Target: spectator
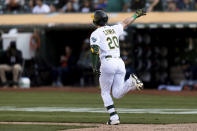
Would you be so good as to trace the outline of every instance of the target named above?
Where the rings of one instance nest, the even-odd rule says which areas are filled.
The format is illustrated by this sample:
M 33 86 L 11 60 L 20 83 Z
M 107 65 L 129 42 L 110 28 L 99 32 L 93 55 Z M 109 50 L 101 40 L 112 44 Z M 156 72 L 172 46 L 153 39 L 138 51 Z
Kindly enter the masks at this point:
M 84 0 L 83 3 L 83 4 L 80 10 L 82 13 L 87 13 L 92 11 L 92 9 L 91 4 L 89 0 Z
M 34 7 L 32 12 L 35 14 L 49 13 L 50 11 L 50 7 L 46 4 L 43 3 L 43 0 L 36 0 L 36 6 Z
M 53 86 L 59 86 L 59 87 L 63 86 L 62 82 L 62 78 L 63 76 L 66 77 L 67 77 L 67 76 L 71 70 L 74 62 L 74 57 L 72 55 L 72 50 L 69 46 L 65 46 L 65 50 L 64 55 L 63 54 L 60 58 L 60 66 L 57 67 L 53 69 Z
M 197 66 L 193 64 L 190 64 L 192 63 L 187 60 L 183 60 L 182 63 L 182 70 L 184 74 L 186 80 L 197 80 Z
M 51 4 L 50 7 L 50 11 L 51 13 L 54 12 L 52 13 L 56 12 L 56 8 L 55 5 Z
M 21 10 L 21 8 L 24 4 L 24 0 L 5 0 L 6 10 L 6 11 L 11 12 L 17 12 Z
M 162 1 L 160 0 L 131 0 L 131 2 L 130 6 L 131 4 L 130 8 L 132 11 L 136 11 L 138 9 L 143 8 L 147 8 L 148 13 L 149 12 L 154 11 L 162 11 L 163 10 L 162 6 L 163 8 L 162 3 Z
M 80 8 L 79 4 L 79 0 L 71 0 L 71 1 L 73 5 L 73 7 L 75 11 L 79 11 L 79 6 Z M 90 1 L 90 3 L 91 3 L 91 2 Z
M 56 0 L 55 3 L 57 9 L 61 9 L 69 0 Z
M 85 79 L 88 79 L 87 83 L 89 83 L 93 82 L 93 80 L 90 80 L 90 76 L 91 78 L 92 79 L 93 79 L 91 75 L 90 74 L 91 71 L 92 73 L 91 59 L 89 49 L 89 40 L 87 39 L 85 39 L 84 43 L 83 43 L 79 59 L 77 62 L 78 70 L 79 68 L 80 80 L 80 84 L 82 87 L 85 83 Z
M 61 9 L 60 12 L 76 12 L 75 7 L 74 9 L 74 4 L 72 0 L 68 1 Z
M 106 11 L 109 12 L 120 12 L 124 11 L 124 12 L 128 11 L 128 0 L 108 0 L 107 2 Z
M 194 5 L 192 1 L 193 0 L 177 0 L 177 5 L 180 10 L 186 11 L 190 11 L 194 9 Z
M 39 54 L 40 42 L 40 37 L 37 29 L 34 29 L 34 33 L 32 35 L 30 39 L 30 49 L 33 51 L 35 51 L 35 56 L 36 58 Z
M 97 4 L 95 4 L 95 9 L 98 10 L 104 10 L 106 8 L 107 4 L 106 5 L 107 1 L 108 0 L 99 0 Z
M 179 10 L 176 5 L 176 2 L 173 0 L 168 0 L 167 5 L 167 7 L 166 11 L 178 11 Z
M 184 86 L 189 86 L 192 91 L 193 86 L 197 84 L 197 66 L 195 65 L 190 64 L 188 61 L 183 61 L 182 70 L 184 74 L 185 78 L 185 79 L 180 82 L 180 84 L 183 90 L 184 88 Z
M 82 48 L 79 59 L 77 63 L 80 67 L 85 68 L 91 68 L 91 60 L 89 50 L 89 40 L 87 39 L 85 39 L 84 44 L 83 42 Z
M 130 7 L 130 8 L 132 11 L 136 11 L 138 9 L 144 8 L 146 5 L 146 0 L 131 0 Z
M 147 10 L 148 12 L 155 11 L 162 11 L 163 9 L 162 1 L 160 0 L 148 0 L 148 5 L 149 5 Z
M 30 46 L 31 50 L 35 50 L 40 47 L 40 37 L 38 33 L 38 30 L 36 29 L 34 29 L 34 33 L 32 35 L 30 39 Z
M 32 12 L 34 7 L 36 4 L 36 0 L 31 0 L 28 2 L 28 6 L 26 8 L 27 13 L 28 12 Z
M 197 0 L 194 0 L 194 9 L 197 10 Z
M 2 57 L 3 61 L 2 59 L 3 63 L 2 61 L 3 64 L 0 65 L 0 74 L 1 80 L 4 86 L 6 87 L 8 84 L 6 77 L 5 72 L 10 71 L 14 72 L 13 73 L 13 87 L 16 88 L 18 84 L 19 76 L 19 74 L 22 70 L 22 52 L 16 49 L 16 43 L 17 42 L 13 41 L 11 43 L 10 41 L 10 46 L 7 50 L 7 51 L 4 52 Z

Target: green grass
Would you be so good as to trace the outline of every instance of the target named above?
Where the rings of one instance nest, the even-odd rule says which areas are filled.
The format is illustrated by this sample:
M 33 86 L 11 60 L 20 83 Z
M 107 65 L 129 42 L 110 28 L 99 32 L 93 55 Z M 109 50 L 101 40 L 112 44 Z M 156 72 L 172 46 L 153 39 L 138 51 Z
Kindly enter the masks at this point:
M 28 107 L 95 107 L 104 108 L 102 100 L 100 94 L 94 93 L 72 93 L 56 91 L 50 92 L 40 92 L 36 91 L 32 92 L 14 92 L 8 91 L 10 92 L 0 92 L 0 106 L 5 106 Z M 109 119 L 109 115 L 106 113 L 82 113 L 60 112 L 34 112 L 0 111 L 0 121 L 35 121 L 40 122 L 38 121 L 47 122 L 77 122 L 100 123 L 105 123 Z M 167 108 L 186 109 L 197 109 L 197 100 L 195 96 L 170 96 L 148 95 L 143 95 L 129 94 L 119 100 L 115 100 L 115 106 L 118 108 L 139 108 L 137 109 L 146 108 L 164 108 L 169 109 Z M 176 123 L 192 123 L 197 122 L 197 114 L 187 115 L 183 115 L 151 114 L 120 114 L 121 119 L 121 123 L 150 123 L 148 124 L 155 123 L 159 124 Z
M 103 103 L 100 94 L 92 93 L 72 93 L 56 91 L 52 92 L 38 92 L 34 91 L 36 92 L 0 92 L 0 106 L 6 106 L 27 107 L 103 107 Z M 183 108 L 196 109 L 197 107 L 197 100 L 195 96 L 191 97 L 187 96 L 168 96 L 146 95 L 135 95 L 128 94 L 130 95 L 127 95 L 121 99 L 117 100 L 115 100 L 116 107 L 129 108 Z
M 106 113 L 86 113 L 58 112 L 50 112 L 52 113 L 44 112 L 17 112 L 13 111 L 15 112 L 0 112 L 0 121 L 7 121 L 12 122 L 16 121 L 29 122 L 29 121 L 34 122 L 59 122 L 64 123 L 62 122 L 77 123 L 103 123 L 103 124 L 107 122 L 110 116 Z M 123 113 L 119 114 L 121 119 L 121 123 L 141 124 L 155 124 L 184 123 L 197 123 L 197 115 L 181 115 L 161 114 L 121 114 Z
M 70 126 L 54 125 L 18 125 L 12 124 L 14 125 L 6 124 L 0 124 L 0 130 L 3 131 L 14 131 L 12 130 L 17 131 L 51 131 L 64 130 L 71 129 L 84 128 L 88 128 L 84 126 Z
M 79 93 L 62 92 L 56 91 L 58 92 L 0 92 L 0 106 L 7 106 L 26 107 L 69 107 L 103 107 L 102 101 L 100 96 L 99 95 L 99 94 Z

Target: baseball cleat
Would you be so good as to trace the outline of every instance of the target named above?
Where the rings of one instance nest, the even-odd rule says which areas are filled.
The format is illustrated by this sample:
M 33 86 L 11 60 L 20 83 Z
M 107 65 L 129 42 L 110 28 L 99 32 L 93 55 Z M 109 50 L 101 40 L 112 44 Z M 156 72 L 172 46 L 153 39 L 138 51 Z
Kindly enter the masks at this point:
M 119 119 L 117 120 L 110 120 L 105 124 L 110 125 L 116 125 L 120 124 L 120 120 Z
M 141 80 L 139 80 L 139 79 L 135 74 L 131 74 L 130 77 L 135 84 L 136 86 L 137 91 L 138 90 L 142 90 L 143 88 L 143 84 Z

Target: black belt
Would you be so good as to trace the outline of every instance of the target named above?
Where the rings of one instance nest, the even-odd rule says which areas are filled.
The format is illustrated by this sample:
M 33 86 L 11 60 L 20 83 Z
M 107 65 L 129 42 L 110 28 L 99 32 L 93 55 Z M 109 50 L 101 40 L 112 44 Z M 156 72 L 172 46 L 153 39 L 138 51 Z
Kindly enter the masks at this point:
M 112 56 L 111 55 L 107 55 L 107 56 L 104 57 L 106 58 L 112 58 Z
M 107 58 L 121 58 L 119 57 L 112 57 L 112 55 L 108 55 L 104 57 Z

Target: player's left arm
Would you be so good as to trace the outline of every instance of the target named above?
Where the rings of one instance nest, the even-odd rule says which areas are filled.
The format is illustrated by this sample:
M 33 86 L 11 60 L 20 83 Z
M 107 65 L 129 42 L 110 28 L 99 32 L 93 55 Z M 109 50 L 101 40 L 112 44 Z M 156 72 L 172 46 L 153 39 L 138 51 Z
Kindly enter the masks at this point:
M 98 68 L 99 64 L 99 46 L 97 45 L 91 45 L 91 56 L 92 64 L 93 72 L 97 74 L 98 75 L 100 75 L 99 66 Z
M 134 22 L 136 19 L 144 15 L 146 15 L 146 13 L 145 9 L 138 9 L 135 14 L 131 17 L 126 18 L 125 20 L 120 23 L 123 25 L 123 29 L 124 29 Z
M 94 32 L 94 33 L 91 34 L 90 41 L 91 56 L 91 57 L 93 72 L 97 74 L 98 75 L 100 75 L 99 64 L 99 59 L 100 61 L 99 57 L 100 45 L 99 47 L 100 43 L 100 39 L 98 35 L 100 34 Z

